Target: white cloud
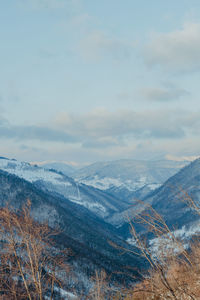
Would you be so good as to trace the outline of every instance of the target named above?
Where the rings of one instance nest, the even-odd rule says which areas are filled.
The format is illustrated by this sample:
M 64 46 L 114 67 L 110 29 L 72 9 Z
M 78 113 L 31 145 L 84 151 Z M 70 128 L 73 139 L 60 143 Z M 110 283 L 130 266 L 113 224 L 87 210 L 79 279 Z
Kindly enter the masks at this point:
M 64 113 L 57 116 L 54 124 L 59 128 L 61 128 L 69 134 L 80 138 L 88 143 L 89 140 L 95 141 L 99 143 L 102 141 L 104 143 L 106 138 L 110 137 L 110 142 L 113 142 L 113 145 L 120 141 L 121 143 L 128 139 L 146 139 L 150 138 L 155 139 L 176 139 L 183 138 L 188 131 L 192 134 L 199 134 L 200 122 L 200 112 L 194 113 L 181 110 L 177 111 L 173 110 L 164 110 L 136 112 L 129 110 L 119 110 L 114 112 L 110 112 L 102 109 L 89 112 L 90 113 L 79 115 L 75 115 Z
M 200 23 L 185 23 L 182 29 L 167 33 L 158 33 L 152 34 L 150 41 L 146 46 L 145 55 L 145 60 L 148 66 L 159 66 L 169 70 L 172 70 L 178 72 L 183 72 L 200 71 Z
M 52 142 L 72 143 L 76 143 L 77 141 L 74 137 L 61 130 L 56 130 L 53 128 L 49 128 L 48 126 L 34 125 L 30 125 L 24 126 L 10 124 L 7 120 L 3 119 L 0 119 L 0 138 L 22 141 L 26 140 L 30 141 L 32 140 Z
M 43 125 L 21 126 L 12 125 L 3 119 L 0 123 L 0 135 L 2 155 L 6 156 L 18 147 L 25 158 L 33 154 L 32 159 L 36 160 L 45 159 L 51 160 L 58 156 L 60 160 L 70 159 L 68 160 L 89 161 L 134 157 L 140 159 L 149 159 L 157 157 L 163 157 L 168 154 L 179 156 L 199 155 L 200 143 L 198 138 L 200 133 L 200 112 L 190 112 L 182 110 L 176 111 L 170 110 L 164 111 L 164 110 L 136 112 L 129 110 L 120 110 L 112 112 L 104 109 L 99 109 L 83 114 L 71 114 L 63 113 L 58 115 L 55 120 Z M 6 152 L 2 145 L 12 145 L 7 155 L 2 154 Z

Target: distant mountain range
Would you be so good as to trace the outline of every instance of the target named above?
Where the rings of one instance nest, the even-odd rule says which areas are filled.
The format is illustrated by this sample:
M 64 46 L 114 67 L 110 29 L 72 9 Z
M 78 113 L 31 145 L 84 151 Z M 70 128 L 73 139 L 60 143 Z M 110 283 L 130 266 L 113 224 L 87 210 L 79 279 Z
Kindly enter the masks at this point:
M 163 184 L 167 179 L 175 174 L 183 167 L 190 163 L 187 161 L 175 161 L 169 160 L 149 161 L 121 160 L 109 162 L 96 163 L 78 170 L 72 175 L 78 182 L 93 186 L 102 190 L 118 198 L 127 205 L 125 211 L 118 211 L 106 218 L 106 221 L 116 226 L 122 226 L 130 212 L 132 213 L 138 210 L 138 204 L 136 208 L 136 199 L 142 200 Z
M 73 177 L 77 181 L 86 185 L 92 186 L 95 188 L 103 190 L 121 199 L 126 202 L 132 199 L 135 194 L 141 195 L 143 196 L 160 186 L 163 183 L 170 177 L 174 175 L 177 171 L 189 163 L 188 161 L 181 161 L 183 162 L 169 160 L 151 161 L 122 160 L 121 160 L 106 162 L 100 162 L 78 169 L 71 169 L 69 174 L 65 169 L 65 174 Z M 64 164 L 60 164 L 58 165 L 54 165 L 56 169 L 61 171 L 66 168 L 69 168 Z M 44 165 L 45 169 L 46 165 Z

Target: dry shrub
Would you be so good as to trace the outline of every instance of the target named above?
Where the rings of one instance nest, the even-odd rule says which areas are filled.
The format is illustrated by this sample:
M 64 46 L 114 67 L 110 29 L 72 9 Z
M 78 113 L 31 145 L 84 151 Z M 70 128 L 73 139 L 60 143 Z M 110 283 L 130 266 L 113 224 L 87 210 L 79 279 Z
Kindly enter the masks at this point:
M 159 246 L 155 255 L 145 242 L 138 236 L 132 223 L 130 222 L 132 234 L 137 243 L 137 247 L 141 250 L 141 255 L 150 263 L 150 269 L 143 281 L 132 288 L 127 294 L 125 298 L 127 300 L 165 300 L 169 299 L 182 300 L 188 300 L 190 299 L 195 300 L 200 299 L 200 242 L 196 241 L 195 243 L 191 244 L 188 250 L 185 249 L 183 242 L 181 242 L 169 228 L 162 217 L 152 208 L 147 204 L 147 209 L 140 215 L 138 217 L 137 221 L 147 227 L 147 230 L 153 234 L 155 238 L 160 239 L 160 248 Z M 190 206 L 200 214 L 191 198 L 186 198 L 190 200 Z
M 165 266 L 162 270 L 155 270 L 150 272 L 149 276 L 140 283 L 133 288 L 129 293 L 125 299 L 130 300 L 134 299 L 135 300 L 144 299 L 149 300 L 180 299 L 178 300 L 200 299 L 200 248 L 200 244 L 195 244 L 197 245 L 193 246 L 190 254 L 190 258 L 191 264 L 183 258 L 175 257 L 169 263 L 168 267 Z

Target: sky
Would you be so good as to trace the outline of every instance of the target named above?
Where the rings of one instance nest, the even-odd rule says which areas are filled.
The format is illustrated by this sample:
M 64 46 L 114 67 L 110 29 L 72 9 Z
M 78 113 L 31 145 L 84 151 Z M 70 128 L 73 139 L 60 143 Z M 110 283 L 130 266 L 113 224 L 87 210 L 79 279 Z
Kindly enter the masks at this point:
M 200 0 L 194 0 L 95 0 L 0 0 L 0 155 L 27 161 L 63 161 L 73 164 L 82 165 L 99 161 L 122 159 L 148 160 L 193 158 L 200 155 L 200 91 Z

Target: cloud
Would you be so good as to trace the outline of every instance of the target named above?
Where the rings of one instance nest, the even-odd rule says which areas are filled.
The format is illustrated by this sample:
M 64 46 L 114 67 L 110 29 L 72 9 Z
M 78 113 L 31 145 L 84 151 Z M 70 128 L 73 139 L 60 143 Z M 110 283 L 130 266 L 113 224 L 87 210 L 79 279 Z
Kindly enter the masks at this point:
M 174 110 L 148 110 L 139 112 L 128 110 L 120 110 L 112 112 L 104 109 L 99 109 L 83 114 L 72 114 L 64 113 L 57 115 L 57 117 L 46 125 L 19 126 L 13 125 L 3 119 L 0 119 L 0 127 L 1 151 L 6 157 L 5 148 L 14 149 L 26 157 L 33 155 L 32 159 L 55 159 L 55 155 L 61 159 L 66 159 L 82 161 L 93 161 L 101 159 L 116 159 L 133 155 L 139 159 L 147 159 L 154 158 L 158 154 L 163 157 L 167 154 L 186 156 L 191 155 L 198 155 L 197 151 L 200 146 L 198 137 L 200 133 L 200 112 L 191 112 L 183 110 L 176 111 Z M 13 150 L 9 150 L 8 155 L 15 156 Z
M 170 85 L 172 84 L 161 87 L 157 87 L 153 88 L 153 87 L 144 88 L 139 91 L 141 96 L 147 100 L 161 102 L 165 102 L 178 100 L 182 98 L 183 97 L 190 95 L 190 93 L 186 90 L 182 88 L 178 88 L 173 85 Z
M 124 143 L 115 137 L 107 136 L 108 137 L 103 137 L 91 139 L 85 139 L 87 140 L 83 141 L 82 146 L 85 148 L 95 148 L 100 149 L 104 148 L 105 149 L 115 147 L 121 146 Z
M 18 140 L 24 141 L 25 140 L 36 140 L 44 142 L 46 141 L 53 142 L 74 143 L 76 142 L 76 138 L 70 135 L 63 131 L 41 126 L 15 126 L 0 120 L 0 137 L 2 138 Z
M 100 31 L 93 31 L 87 35 L 81 40 L 79 45 L 78 48 L 80 52 L 80 53 L 84 58 L 89 59 L 98 60 L 105 56 L 113 59 L 116 60 L 126 59 L 130 57 L 134 44 L 122 39 L 107 35 L 104 33 Z
M 110 142 L 114 145 L 118 143 L 124 143 L 124 141 L 132 139 L 133 140 L 153 138 L 151 139 L 179 139 L 184 137 L 189 130 L 194 134 L 198 133 L 196 131 L 200 124 L 200 113 L 192 113 L 185 111 L 162 110 L 154 111 L 150 111 L 136 112 L 128 110 L 119 110 L 115 112 L 111 112 L 101 109 L 103 110 L 96 110 L 86 114 L 78 115 L 72 115 L 63 113 L 57 116 L 54 124 L 60 128 L 82 140 L 89 142 L 87 141 L 92 141 L 91 145 L 95 143 L 106 143 L 106 139 L 110 138 Z
M 182 110 L 178 111 L 174 110 L 149 110 L 138 112 L 127 110 L 120 110 L 112 112 L 104 109 L 99 109 L 83 114 L 74 114 L 62 113 L 56 116 L 55 120 L 48 125 L 31 125 L 27 126 L 13 125 L 8 122 L 4 119 L 0 119 L 0 138 L 9 139 L 19 141 L 39 141 L 40 143 L 53 142 L 65 144 L 76 144 L 84 148 L 102 148 L 124 147 L 131 142 L 136 142 L 149 139 L 156 140 L 177 140 L 184 139 L 187 135 L 196 136 L 200 135 L 200 112 L 190 112 Z
M 166 159 L 176 161 L 192 161 L 200 157 L 200 155 L 196 156 L 177 156 L 169 154 L 168 153 L 165 157 Z
M 37 165 L 42 167 L 43 165 L 57 163 L 61 163 L 66 165 L 69 166 L 69 165 L 73 167 L 78 167 L 78 165 L 75 161 L 71 161 L 57 160 L 46 160 L 42 161 L 33 161 L 29 163 L 32 165 Z
M 145 53 L 145 61 L 148 66 L 159 66 L 165 69 L 170 70 L 177 72 L 183 72 L 200 71 L 200 23 L 186 23 L 181 29 L 168 33 L 158 33 L 152 34 L 150 41 L 146 46 Z

